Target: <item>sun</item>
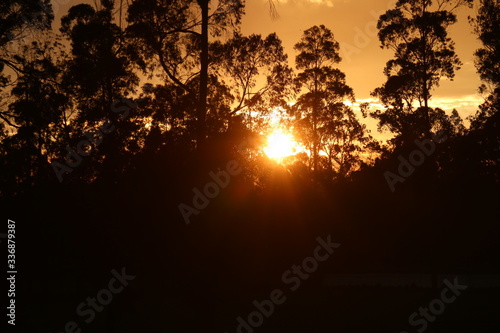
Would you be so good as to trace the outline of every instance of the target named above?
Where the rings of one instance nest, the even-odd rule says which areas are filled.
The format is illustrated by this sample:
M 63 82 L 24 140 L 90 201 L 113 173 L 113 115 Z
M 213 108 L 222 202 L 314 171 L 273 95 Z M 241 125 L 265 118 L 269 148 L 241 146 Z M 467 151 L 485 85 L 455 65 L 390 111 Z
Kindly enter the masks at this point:
M 278 160 L 288 156 L 295 155 L 298 151 L 298 145 L 291 134 L 284 133 L 283 131 L 278 129 L 273 131 L 267 138 L 267 146 L 263 148 L 266 155 L 270 158 Z

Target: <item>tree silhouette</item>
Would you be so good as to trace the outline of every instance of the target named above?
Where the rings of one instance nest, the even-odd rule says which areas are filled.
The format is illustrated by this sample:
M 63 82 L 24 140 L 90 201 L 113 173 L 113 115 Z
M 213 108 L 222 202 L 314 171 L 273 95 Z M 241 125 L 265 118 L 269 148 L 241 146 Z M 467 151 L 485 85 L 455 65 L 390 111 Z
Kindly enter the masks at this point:
M 331 110 L 328 111 L 326 119 L 321 119 L 324 125 L 320 130 L 320 134 L 322 138 L 322 150 L 326 152 L 328 169 L 334 171 L 334 177 L 345 177 L 358 168 L 362 162 L 368 161 L 369 157 L 362 158 L 361 154 L 369 155 L 371 149 L 370 148 L 375 142 L 367 133 L 366 126 L 360 123 L 350 106 L 339 104 L 328 105 Z
M 483 83 L 478 90 L 482 93 L 488 94 L 484 103 L 479 106 L 479 109 L 472 118 L 471 116 L 470 139 L 474 144 L 474 154 L 478 163 L 484 171 L 485 174 L 491 175 L 491 178 L 497 181 L 500 174 L 499 168 L 500 156 L 498 147 L 500 146 L 500 135 L 498 129 L 500 125 L 500 67 L 498 59 L 500 58 L 500 41 L 499 37 L 500 29 L 500 5 L 498 1 L 482 0 L 476 17 L 471 20 L 474 30 L 482 43 L 482 47 L 475 52 L 475 64 L 478 72 Z
M 168 1 L 135 0 L 129 7 L 128 18 L 130 25 L 127 29 L 131 36 L 140 46 L 135 59 L 149 73 L 160 67 L 166 76 L 164 80 L 172 82 L 181 87 L 194 99 L 198 101 L 196 108 L 197 112 L 197 140 L 199 144 L 203 141 L 206 135 L 206 122 L 208 87 L 209 76 L 208 71 L 209 62 L 208 55 L 209 36 L 218 37 L 224 32 L 238 27 L 243 11 L 242 1 L 232 0 L 219 1 L 217 7 L 210 12 L 210 0 Z M 190 86 L 189 82 L 197 80 L 198 84 L 196 88 Z
M 138 85 L 138 78 L 132 71 L 131 63 L 126 52 L 126 44 L 123 38 L 123 33 L 118 26 L 114 24 L 112 15 L 114 5 L 112 1 L 102 0 L 103 9 L 97 10 L 88 4 L 83 4 L 72 7 L 67 14 L 61 20 L 61 31 L 64 37 L 68 38 L 71 43 L 71 59 L 68 60 L 65 81 L 65 85 L 78 102 L 79 114 L 79 123 L 100 121 L 105 117 L 111 118 L 113 114 L 110 107 L 114 100 L 129 93 L 134 85 Z
M 475 32 L 484 46 L 475 52 L 475 62 L 477 70 L 483 83 L 479 89 L 480 92 L 489 94 L 484 104 L 480 106 L 480 110 L 475 116 L 472 121 L 472 129 L 480 129 L 494 114 L 498 112 L 500 103 L 500 65 L 498 60 L 500 57 L 500 41 L 498 37 L 500 33 L 500 5 L 498 1 L 486 0 L 482 0 L 476 18 L 471 20 Z
M 52 40 L 54 35 L 47 35 L 35 42 L 21 46 L 19 50 L 19 60 L 18 67 L 21 73 L 5 102 L 5 109 L 4 117 L 14 126 L 9 126 L 10 135 L 6 136 L 2 142 L 2 155 L 10 158 L 2 159 L 2 176 L 10 180 L 2 179 L 6 185 L 3 193 L 18 194 L 34 186 L 49 180 L 52 176 L 49 172 L 49 158 L 53 157 L 61 144 L 68 141 L 71 130 L 68 117 L 71 101 L 61 85 L 65 59 L 64 55 L 60 50 L 60 42 Z
M 53 18 L 52 8 L 49 0 L 7 0 L 0 3 L 0 87 L 4 87 L 7 83 L 7 79 L 2 72 L 6 66 L 17 73 L 21 72 L 19 54 L 15 57 L 8 45 L 14 42 L 21 42 L 26 38 L 40 30 L 46 30 L 50 28 Z
M 500 5 L 498 1 L 490 0 L 482 0 L 476 18 L 470 21 L 473 25 L 474 31 L 484 46 L 475 52 L 476 62 L 476 66 L 480 77 L 489 87 L 482 87 L 482 91 L 487 90 L 491 92 L 500 87 L 500 65 L 498 61 L 500 57 L 500 42 L 498 37 L 500 33 Z
M 387 111 L 385 118 L 379 113 L 375 116 L 385 124 L 401 133 L 407 132 L 409 127 L 421 123 L 418 130 L 428 134 L 432 126 L 429 105 L 430 93 L 434 87 L 438 86 L 442 77 L 453 79 L 456 70 L 460 68 L 461 64 L 454 50 L 454 42 L 448 37 L 447 28 L 456 22 L 455 12 L 459 7 L 467 4 L 472 5 L 470 0 L 402 0 L 397 2 L 396 7 L 381 15 L 378 22 L 379 36 L 381 47 L 393 50 L 395 58 L 387 62 L 384 72 L 387 77 L 387 82 L 381 87 L 374 90 L 373 95 L 380 98 L 386 107 Z M 420 106 L 417 110 L 413 108 L 415 101 Z
M 65 70 L 62 83 L 67 94 L 73 97 L 72 132 L 68 141 L 60 143 L 59 150 L 53 160 L 62 163 L 61 158 L 68 154 L 67 146 L 74 147 L 84 138 L 91 143 L 83 153 L 87 167 L 72 173 L 81 175 L 72 178 L 88 181 L 95 179 L 96 175 L 103 172 L 109 172 L 111 178 L 125 163 L 125 155 L 132 155 L 140 150 L 140 141 L 136 136 L 141 121 L 131 122 L 132 118 L 138 119 L 136 114 L 126 114 L 130 119 L 124 119 L 122 112 L 117 112 L 117 108 L 123 107 L 121 98 L 130 94 L 138 83 L 138 77 L 133 73 L 134 69 L 128 55 L 127 43 L 124 39 L 124 33 L 113 21 L 114 1 L 102 0 L 95 8 L 87 4 L 82 4 L 71 7 L 67 14 L 62 17 L 60 32 L 71 42 L 71 53 L 64 66 Z M 114 129 L 112 134 L 99 132 L 104 123 Z
M 347 100 L 354 101 L 354 92 L 346 83 L 345 74 L 331 65 L 341 62 L 339 54 L 339 45 L 329 29 L 322 25 L 313 27 L 305 31 L 300 41 L 294 47 L 299 53 L 296 57 L 296 68 L 302 71 L 297 74 L 296 83 L 298 89 L 303 89 L 304 93 L 300 95 L 294 107 L 294 113 L 299 119 L 297 124 L 302 138 L 309 147 L 312 155 L 312 168 L 317 175 L 319 168 L 319 153 L 321 148 L 327 149 L 330 164 L 336 160 L 344 175 L 346 170 L 345 159 L 339 157 L 344 156 L 338 148 L 338 143 L 344 140 L 349 141 L 358 139 L 363 136 L 364 129 L 357 121 L 349 108 L 343 103 Z M 349 134 L 343 136 L 345 129 Z
M 418 74 L 435 78 L 450 72 L 449 68 L 424 71 L 417 46 L 425 29 L 440 36 L 426 54 L 440 64 L 447 63 L 439 45 L 449 23 L 438 20 L 449 15 L 415 8 L 422 21 L 410 19 L 413 1 L 400 0 L 392 18 L 382 23 L 387 37 L 392 26 L 397 53 L 383 85 L 375 90 L 387 110 L 372 113 L 381 126 L 396 134 L 393 152 L 388 149 L 369 164 L 365 158 L 378 147 L 358 118 L 357 105 L 344 73 L 338 69 L 339 46 L 330 30 L 320 25 L 307 29 L 296 47 L 297 76 L 289 67 L 279 35 L 240 34 L 238 28 L 242 0 L 134 0 L 128 10 L 129 27 L 122 29 L 116 0 L 102 0 L 74 6 L 62 17 L 60 36 L 28 23 L 35 1 L 7 0 L 0 4 L 0 38 L 10 29 L 20 35 L 0 45 L 5 77 L 16 71 L 15 79 L 0 87 L 0 206 L 16 223 L 16 237 L 28 248 L 18 249 L 24 278 L 18 295 L 23 316 L 22 331 L 89 330 L 93 331 L 256 332 L 260 324 L 286 331 L 323 331 L 335 326 L 350 332 L 402 330 L 402 320 L 422 304 L 435 312 L 433 297 L 443 289 L 436 284 L 428 289 L 429 272 L 437 283 L 437 272 L 458 273 L 461 279 L 452 283 L 457 295 L 471 283 L 455 307 L 435 327 L 461 332 L 496 323 L 495 267 L 494 255 L 500 251 L 498 216 L 499 185 L 498 76 L 498 4 L 484 0 L 475 24 L 483 44 L 476 62 L 489 96 L 467 130 L 458 112 L 428 107 L 425 102 L 436 83 L 429 78 L 427 94 Z M 307 148 L 296 154 L 275 159 L 264 154 L 264 134 L 278 129 L 265 123 L 267 114 Z M 67 160 L 69 149 L 82 156 L 61 184 L 51 164 Z M 88 327 L 83 319 L 68 323 L 75 305 L 84 302 L 90 310 L 103 305 Z M 351 301 L 365 298 L 367 291 L 373 295 L 364 306 L 370 320 L 358 321 L 360 308 Z M 392 194 L 384 176 L 388 170 L 405 181 Z M 421 134 L 443 130 L 448 140 L 437 144 Z M 17 28 L 5 27 L 24 15 L 27 19 Z M 190 207 L 189 227 L 180 207 Z M 439 1 L 435 7 L 452 6 L 452 1 Z M 273 10 L 278 0 L 263 1 Z M 487 297 L 480 308 L 475 301 L 482 296 Z M 364 118 L 369 105 L 360 106 Z M 106 124 L 115 129 L 102 134 Z M 417 137 L 419 144 L 405 145 Z M 300 286 L 300 295 L 290 295 Z M 279 120 L 277 110 L 287 116 Z M 342 313 L 334 317 L 320 313 Z
M 226 85 L 230 87 L 235 100 L 234 106 L 228 116 L 233 116 L 246 110 L 247 123 L 251 128 L 253 124 L 262 127 L 262 119 L 276 107 L 285 107 L 287 98 L 292 94 L 292 70 L 287 63 L 287 56 L 284 52 L 281 41 L 275 33 L 269 35 L 264 39 L 259 35 L 243 36 L 236 32 L 233 37 L 226 42 L 215 42 L 211 47 L 212 67 L 217 76 L 223 78 Z M 250 112 L 259 112 L 259 117 L 250 116 Z

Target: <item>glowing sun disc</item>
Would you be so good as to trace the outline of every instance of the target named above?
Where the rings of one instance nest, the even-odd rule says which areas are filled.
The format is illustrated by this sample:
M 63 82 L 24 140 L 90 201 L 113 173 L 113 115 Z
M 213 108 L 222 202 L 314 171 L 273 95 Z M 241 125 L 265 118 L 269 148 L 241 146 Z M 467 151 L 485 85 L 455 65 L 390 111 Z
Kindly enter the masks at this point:
M 278 159 L 290 156 L 296 154 L 297 150 L 296 149 L 297 144 L 293 138 L 290 134 L 286 134 L 279 130 L 276 130 L 268 136 L 267 146 L 263 148 L 264 152 L 269 158 Z

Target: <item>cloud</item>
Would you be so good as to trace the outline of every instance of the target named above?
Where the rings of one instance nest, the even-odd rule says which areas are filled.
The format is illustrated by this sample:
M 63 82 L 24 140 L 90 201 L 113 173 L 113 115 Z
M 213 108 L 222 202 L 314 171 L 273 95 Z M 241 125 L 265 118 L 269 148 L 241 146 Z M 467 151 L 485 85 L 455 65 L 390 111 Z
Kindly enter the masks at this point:
M 352 0 L 275 0 L 278 4 L 297 3 L 303 3 L 301 4 L 308 3 L 320 5 L 324 5 L 331 8 L 335 6 L 336 4 L 341 3 L 347 3 L 351 1 Z M 267 2 L 269 0 L 263 0 Z
M 351 1 L 349 0 L 305 0 L 307 1 L 318 4 L 325 5 L 329 7 L 334 7 L 336 3 L 342 3 L 340 2 L 347 3 Z

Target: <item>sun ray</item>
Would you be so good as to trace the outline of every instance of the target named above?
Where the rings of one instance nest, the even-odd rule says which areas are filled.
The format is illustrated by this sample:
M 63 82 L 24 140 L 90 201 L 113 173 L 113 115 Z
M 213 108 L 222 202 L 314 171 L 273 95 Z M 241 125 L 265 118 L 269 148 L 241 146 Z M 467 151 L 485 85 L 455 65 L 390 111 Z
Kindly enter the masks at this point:
M 286 133 L 279 129 L 275 129 L 267 138 L 267 146 L 263 148 L 266 155 L 270 158 L 274 159 L 279 160 L 283 158 L 297 154 L 299 151 L 299 146 L 291 134 Z

